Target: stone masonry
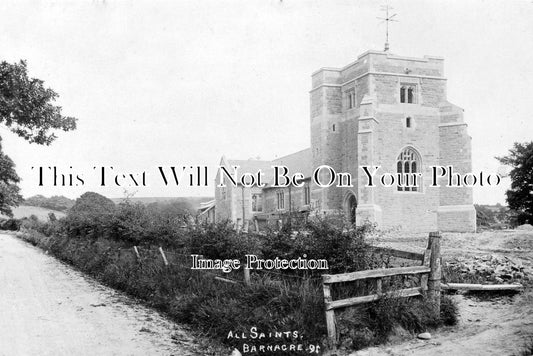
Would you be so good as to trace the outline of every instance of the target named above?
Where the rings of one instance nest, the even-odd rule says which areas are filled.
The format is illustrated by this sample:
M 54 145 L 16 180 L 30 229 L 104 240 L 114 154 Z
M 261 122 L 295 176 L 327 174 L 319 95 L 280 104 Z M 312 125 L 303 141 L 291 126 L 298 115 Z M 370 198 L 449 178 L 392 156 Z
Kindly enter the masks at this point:
M 431 56 L 420 58 L 403 57 L 380 51 L 368 51 L 358 57 L 356 61 L 342 68 L 323 68 L 313 73 L 310 95 L 310 123 L 311 137 L 310 148 L 273 161 L 235 161 L 222 159 L 221 164 L 239 163 L 251 170 L 261 166 L 268 172 L 273 164 L 286 164 L 291 171 L 306 173 L 305 187 L 278 188 L 268 185 L 264 188 L 227 188 L 223 200 L 219 187 L 215 190 L 217 220 L 230 219 L 236 223 L 255 222 L 280 222 L 287 216 L 326 214 L 340 212 L 357 225 L 372 222 L 383 228 L 400 228 L 407 231 L 476 231 L 476 218 L 471 187 L 447 187 L 444 178 L 439 179 L 440 188 L 430 186 L 434 166 L 452 166 L 455 173 L 465 174 L 471 172 L 471 141 L 463 115 L 463 110 L 447 101 L 442 58 Z M 373 187 L 367 186 L 368 178 L 361 166 L 378 167 L 376 178 L 383 173 L 420 173 L 422 178 L 417 189 L 377 184 Z M 337 172 L 349 173 L 352 178 L 351 187 L 318 187 L 312 178 L 313 170 L 322 165 L 330 166 Z M 321 177 L 324 181 L 328 175 L 324 170 Z M 257 201 L 261 202 L 261 209 L 257 208 Z

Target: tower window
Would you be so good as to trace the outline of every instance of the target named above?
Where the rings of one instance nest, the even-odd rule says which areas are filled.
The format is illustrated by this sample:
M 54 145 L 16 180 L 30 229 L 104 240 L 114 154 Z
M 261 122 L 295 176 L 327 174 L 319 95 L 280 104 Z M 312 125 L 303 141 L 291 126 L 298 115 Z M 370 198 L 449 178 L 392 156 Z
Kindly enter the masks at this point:
M 407 128 L 411 128 L 412 126 L 412 121 L 411 117 L 407 117 L 405 123 Z
M 332 126 L 332 131 L 335 132 L 336 127 L 334 123 Z
M 418 153 L 412 147 L 407 147 L 402 151 L 398 157 L 397 162 L 397 172 L 401 178 L 401 184 L 397 186 L 398 191 L 418 191 L 419 188 L 412 185 L 417 185 L 414 183 L 419 183 L 416 179 L 417 177 L 416 173 L 419 173 L 420 169 L 420 159 Z
M 416 85 L 414 84 L 402 84 L 400 88 L 400 102 L 403 103 L 416 103 Z
M 350 90 L 346 92 L 347 98 L 347 105 L 348 109 L 351 109 L 355 107 L 356 105 L 355 90 Z
M 414 88 L 410 87 L 407 91 L 408 95 L 408 103 L 414 103 Z

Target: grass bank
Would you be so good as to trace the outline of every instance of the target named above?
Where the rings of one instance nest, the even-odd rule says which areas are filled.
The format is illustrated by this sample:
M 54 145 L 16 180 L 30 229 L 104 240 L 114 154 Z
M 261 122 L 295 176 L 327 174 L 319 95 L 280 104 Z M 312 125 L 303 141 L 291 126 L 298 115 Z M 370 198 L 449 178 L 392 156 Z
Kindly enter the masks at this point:
M 106 212 L 100 209 L 54 221 L 42 222 L 37 219 L 26 220 L 21 226 L 27 231 L 20 237 L 110 286 L 137 298 L 165 313 L 180 323 L 187 323 L 203 335 L 243 351 L 244 347 L 257 346 L 257 352 L 247 352 L 248 355 L 300 355 L 316 349 L 325 350 L 326 336 L 323 295 L 320 275 L 323 271 L 293 271 L 283 274 L 252 273 L 252 285 L 225 283 L 213 278 L 213 274 L 191 269 L 190 254 L 195 253 L 211 258 L 241 258 L 246 254 L 255 254 L 264 258 L 291 258 L 305 255 L 309 258 L 327 259 L 330 266 L 328 273 L 340 273 L 374 268 L 388 262 L 371 253 L 365 239 L 372 228 L 349 229 L 329 221 L 313 221 L 301 227 L 291 227 L 281 231 L 271 231 L 261 234 L 246 234 L 234 232 L 228 224 L 196 226 L 185 231 L 177 221 L 167 225 L 164 219 L 155 219 L 139 206 L 122 206 L 117 209 L 110 207 Z M 428 300 L 421 298 L 397 298 L 393 296 L 339 313 L 340 345 L 349 350 L 359 349 L 384 342 L 399 327 L 409 332 L 416 333 L 445 324 L 454 324 L 457 319 L 457 308 L 449 298 L 443 296 L 441 317 L 434 317 Z M 303 352 L 282 350 L 263 352 L 258 347 L 262 345 L 292 345 L 302 345 Z M 338 292 L 365 293 L 364 286 L 347 287 Z M 170 264 L 164 265 L 158 246 L 163 246 Z M 139 246 L 140 259 L 135 256 L 132 246 Z M 239 274 L 227 277 L 239 280 Z

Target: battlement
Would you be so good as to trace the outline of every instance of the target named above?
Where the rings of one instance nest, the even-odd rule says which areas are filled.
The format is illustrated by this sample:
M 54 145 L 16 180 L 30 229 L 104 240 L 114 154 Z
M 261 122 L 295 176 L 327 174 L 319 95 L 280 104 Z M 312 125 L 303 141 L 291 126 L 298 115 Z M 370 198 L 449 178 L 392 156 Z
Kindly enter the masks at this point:
M 439 79 L 444 79 L 444 60 L 442 57 L 426 55 L 422 58 L 399 56 L 389 52 L 377 51 L 368 51 L 358 56 L 357 60 L 341 68 L 331 68 L 325 67 L 315 71 L 312 75 L 312 90 L 322 86 L 343 86 L 354 80 L 370 74 L 385 74 L 412 77 Z

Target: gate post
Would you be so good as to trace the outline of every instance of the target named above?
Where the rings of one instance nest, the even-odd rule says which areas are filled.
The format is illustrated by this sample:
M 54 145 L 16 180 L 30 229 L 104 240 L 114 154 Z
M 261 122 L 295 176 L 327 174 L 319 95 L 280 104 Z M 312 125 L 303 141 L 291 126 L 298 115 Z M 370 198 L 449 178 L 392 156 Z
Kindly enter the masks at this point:
M 429 236 L 428 247 L 431 251 L 430 260 L 430 270 L 428 281 L 428 296 L 433 304 L 436 316 L 440 316 L 440 307 L 441 285 L 440 286 L 441 278 L 441 268 L 440 247 L 441 237 L 440 232 L 430 232 Z
M 328 309 L 328 304 L 332 301 L 330 285 L 331 284 L 325 283 L 325 277 L 323 274 L 323 283 L 322 281 L 323 287 L 324 299 L 326 307 L 326 323 L 328 335 L 328 344 L 329 348 L 335 350 L 337 341 L 336 336 L 335 313 L 334 309 Z

